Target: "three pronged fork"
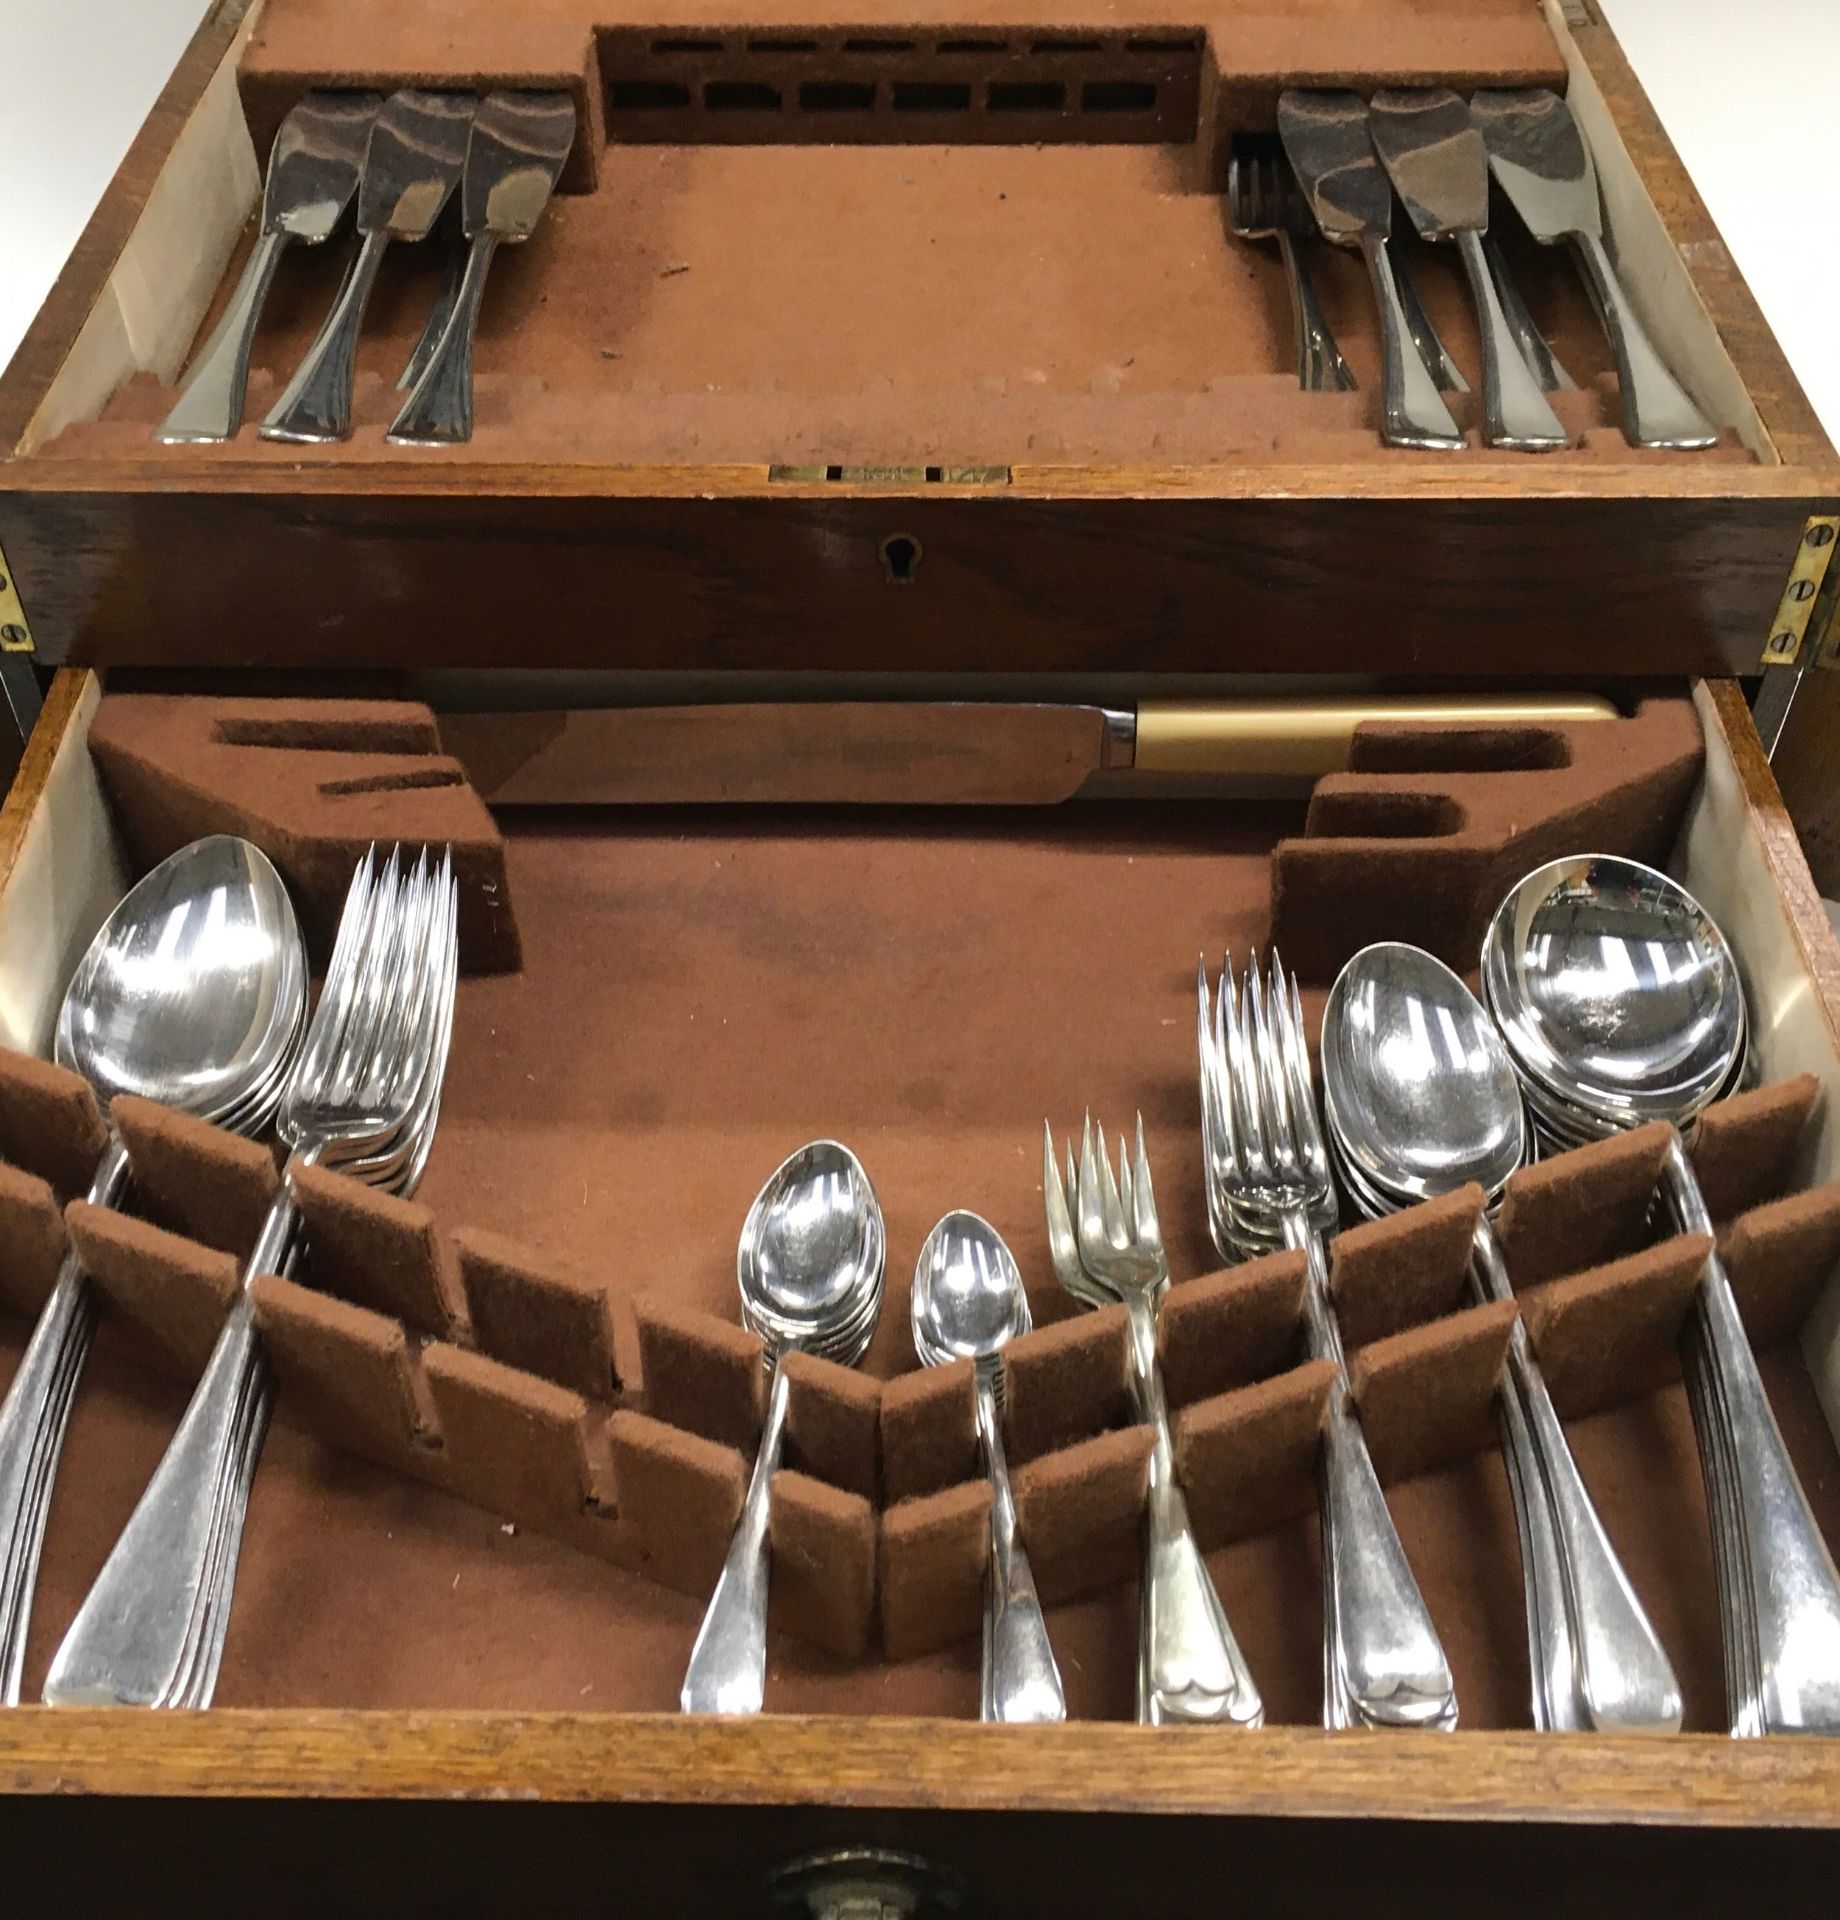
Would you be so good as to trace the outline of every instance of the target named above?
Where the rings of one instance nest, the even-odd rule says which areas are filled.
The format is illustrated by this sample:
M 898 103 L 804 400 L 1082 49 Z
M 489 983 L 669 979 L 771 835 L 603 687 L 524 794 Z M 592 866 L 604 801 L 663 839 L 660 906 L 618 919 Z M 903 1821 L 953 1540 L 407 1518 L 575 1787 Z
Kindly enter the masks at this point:
M 1149 1725 L 1180 1721 L 1259 1726 L 1264 1707 L 1200 1554 L 1177 1477 L 1156 1343 L 1156 1312 L 1171 1277 L 1157 1214 L 1141 1116 L 1137 1123 L 1134 1155 L 1121 1138 L 1117 1176 L 1089 1115 L 1084 1123 L 1078 1164 L 1068 1144 L 1066 1188 L 1056 1165 L 1051 1131 L 1044 1123 L 1043 1188 L 1052 1263 L 1064 1289 L 1088 1305 L 1124 1304 L 1128 1310 L 1134 1391 L 1140 1417 L 1155 1434 L 1145 1520 L 1144 1571 L 1140 1586 L 1138 1718 Z
M 248 1496 L 267 1423 L 274 1384 L 254 1324 L 247 1284 L 256 1274 L 289 1272 L 298 1250 L 298 1213 L 285 1177 L 245 1268 L 244 1282 L 179 1429 L 54 1658 L 44 1697 L 53 1703 L 208 1706 L 220 1666 Z M 380 864 L 373 848 L 354 874 L 318 1006 L 282 1096 L 275 1132 L 290 1153 L 288 1169 L 319 1163 L 392 1192 L 408 1192 L 418 1182 L 432 1142 L 451 1033 L 457 965 L 457 899 L 450 851 L 433 863 L 424 852 L 410 870 L 396 849 Z
M 1224 1257 L 1243 1258 L 1286 1246 L 1306 1254 L 1305 1323 L 1312 1355 L 1337 1367 L 1319 1462 L 1325 1620 L 1325 1724 L 1454 1728 L 1458 1711 L 1450 1668 L 1385 1502 L 1347 1386 L 1345 1358 L 1329 1297 L 1322 1235 L 1333 1227 L 1337 1205 L 1324 1137 L 1316 1111 L 1298 988 L 1273 953 L 1267 978 L 1251 963 L 1242 982 L 1226 962 L 1217 996 L 1211 996 L 1204 961 L 1198 978 L 1203 1126 L 1210 1220 Z
M 1305 391 L 1352 391 L 1357 384 L 1325 319 L 1311 276 L 1299 250 L 1299 242 L 1316 236 L 1318 229 L 1276 135 L 1236 134 L 1229 154 L 1227 188 L 1229 223 L 1236 236 L 1250 240 L 1276 239 L 1289 286 L 1294 326 L 1298 382 Z

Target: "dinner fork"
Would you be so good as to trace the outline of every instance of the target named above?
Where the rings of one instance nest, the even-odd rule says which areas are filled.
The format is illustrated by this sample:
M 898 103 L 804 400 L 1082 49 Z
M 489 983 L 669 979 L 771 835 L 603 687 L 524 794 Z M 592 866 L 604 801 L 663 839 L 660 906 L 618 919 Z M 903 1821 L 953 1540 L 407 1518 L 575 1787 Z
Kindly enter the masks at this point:
M 1153 1430 L 1140 1601 L 1138 1719 L 1148 1724 L 1182 1721 L 1261 1725 L 1264 1706 L 1200 1554 L 1176 1471 L 1157 1348 L 1156 1313 L 1170 1280 L 1140 1115 L 1134 1156 L 1121 1138 L 1117 1178 L 1112 1173 L 1102 1128 L 1095 1130 L 1089 1114 L 1084 1124 L 1077 1168 L 1069 1143 L 1065 1189 L 1055 1163 L 1052 1132 L 1044 1123 L 1043 1188 L 1052 1263 L 1064 1289 L 1090 1306 L 1126 1305 L 1134 1392 L 1139 1416 Z
M 1448 1729 L 1456 1725 L 1457 1705 L 1448 1662 L 1391 1518 L 1347 1387 L 1346 1360 L 1329 1296 L 1323 1238 L 1336 1215 L 1335 1189 L 1315 1104 L 1297 984 L 1273 952 L 1268 982 L 1252 962 L 1239 983 L 1228 959 L 1210 1016 L 1201 1020 L 1204 1142 L 1209 1185 L 1222 1188 L 1210 1201 L 1210 1215 L 1240 1257 L 1282 1246 L 1305 1253 L 1304 1320 L 1312 1356 L 1336 1367 L 1319 1461 L 1324 1577 L 1326 1726 L 1379 1725 Z M 1198 985 L 1204 1003 L 1209 991 L 1204 963 Z
M 173 1440 L 54 1658 L 44 1697 L 53 1704 L 209 1705 L 220 1666 L 245 1512 L 272 1400 L 273 1380 L 255 1329 L 248 1285 L 257 1274 L 289 1272 L 299 1251 L 299 1217 L 288 1179 L 298 1167 L 322 1164 L 386 1190 L 408 1192 L 421 1177 L 433 1136 L 451 1031 L 457 963 L 457 900 L 450 849 L 434 864 L 425 850 L 408 869 L 399 848 L 380 864 L 373 848 L 353 876 L 318 1006 L 282 1096 L 275 1131 L 291 1157 L 245 1268 L 242 1287 Z
M 1243 134 L 1235 136 L 1229 154 L 1227 188 L 1229 223 L 1236 236 L 1253 241 L 1276 239 L 1289 287 L 1295 334 L 1297 374 L 1300 387 L 1308 391 L 1352 391 L 1357 384 L 1323 315 L 1314 284 L 1299 249 L 1299 242 L 1317 235 L 1316 224 L 1275 135 Z

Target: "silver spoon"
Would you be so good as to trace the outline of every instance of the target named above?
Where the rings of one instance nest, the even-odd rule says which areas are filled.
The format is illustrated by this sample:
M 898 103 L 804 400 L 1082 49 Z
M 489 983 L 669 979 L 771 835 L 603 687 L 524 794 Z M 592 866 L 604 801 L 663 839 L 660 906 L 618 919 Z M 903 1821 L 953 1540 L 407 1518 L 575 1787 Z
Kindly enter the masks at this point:
M 1329 1122 L 1354 1162 L 1407 1205 L 1474 1183 L 1496 1195 L 1526 1154 L 1525 1120 L 1512 1063 L 1485 1011 L 1455 972 L 1415 946 L 1387 942 L 1356 953 L 1334 984 L 1324 1014 L 1322 1057 Z M 1577 1725 L 1567 1701 L 1582 1701 L 1585 1725 L 1600 1731 L 1678 1730 L 1683 1702 L 1673 1671 L 1606 1533 L 1576 1464 L 1523 1325 L 1517 1317 L 1510 1330 L 1509 1359 L 1514 1407 L 1506 1408 L 1511 1457 L 1520 1459 L 1524 1554 L 1534 1603 L 1529 1616 L 1536 1679 L 1550 1653 L 1544 1704 L 1550 1722 Z M 1485 1213 L 1476 1230 L 1476 1268 L 1486 1298 L 1514 1297 L 1500 1246 Z M 1558 1591 L 1540 1570 L 1556 1549 Z M 1551 1546 L 1539 1529 L 1549 1519 Z
M 782 1450 L 789 1392 L 783 1361 L 789 1351 L 806 1350 L 849 1366 L 865 1352 L 879 1315 L 885 1270 L 885 1231 L 879 1203 L 859 1159 L 839 1142 L 819 1140 L 797 1150 L 768 1179 L 750 1209 L 739 1242 L 737 1273 L 744 1320 L 764 1341 L 773 1372 L 766 1417 L 740 1519 L 695 1642 L 679 1699 L 684 1712 L 736 1714 L 760 1712 L 765 1691 L 770 1487 Z
M 291 900 L 275 867 L 253 844 L 229 835 L 192 842 L 156 867 L 127 894 L 95 937 L 68 986 L 55 1031 L 55 1059 L 88 1080 L 105 1110 L 122 1093 L 140 1096 L 245 1133 L 259 1132 L 272 1114 L 306 1009 L 307 962 Z M 66 1258 L 0 1409 L 0 1538 L 6 1545 L 0 1580 L 0 1698 L 17 1705 L 26 1634 L 52 1484 L 76 1385 L 88 1348 L 94 1312 L 75 1252 Z M 113 1124 L 87 1198 L 95 1205 L 114 1206 L 127 1182 L 128 1157 Z
M 1015 1259 L 995 1228 L 975 1213 L 955 1211 L 942 1218 L 927 1237 L 917 1262 L 911 1298 L 911 1325 L 916 1352 L 926 1365 L 943 1365 L 962 1358 L 974 1361 L 977 1424 L 993 1496 L 983 1659 L 982 1718 L 1010 1722 L 1062 1721 L 1066 1717 L 1064 1693 L 1026 1553 L 1021 1542 L 998 1416 L 1003 1346 L 1032 1327 L 1030 1308 Z
M 1623 1125 L 1666 1119 L 1675 1129 L 1664 1167 L 1664 1193 L 1682 1231 L 1711 1233 L 1713 1225 L 1678 1130 L 1724 1089 L 1746 1038 L 1743 990 L 1730 948 L 1696 899 L 1662 872 L 1616 856 L 1582 855 L 1550 863 L 1522 879 L 1497 909 L 1484 940 L 1483 975 L 1490 1007 L 1522 1077 L 1593 1117 Z M 1717 1252 L 1703 1266 L 1687 1360 L 1719 1574 L 1733 1734 L 1840 1731 L 1840 1580 L 1788 1454 Z

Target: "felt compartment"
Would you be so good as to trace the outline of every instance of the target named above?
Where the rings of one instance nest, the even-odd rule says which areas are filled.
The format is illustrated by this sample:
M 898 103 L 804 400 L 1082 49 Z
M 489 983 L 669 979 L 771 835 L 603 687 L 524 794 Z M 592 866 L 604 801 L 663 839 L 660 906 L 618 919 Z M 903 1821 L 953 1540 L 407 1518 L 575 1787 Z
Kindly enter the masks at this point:
M 1024 465 L 1102 467 L 1448 460 L 1381 447 L 1378 321 L 1359 255 L 1318 243 L 1306 249 L 1325 313 L 1360 384 L 1351 394 L 1298 390 L 1285 274 L 1275 248 L 1231 235 L 1222 192 L 1233 134 L 1271 128 L 1284 85 L 1565 86 L 1565 58 L 1537 10 L 1516 0 L 1322 0 L 1301 11 L 1264 0 L 1216 0 L 1199 14 L 1077 0 L 1040 18 L 983 0 L 922 23 L 883 0 L 840 16 L 797 0 L 745 19 L 692 0 L 672 17 L 626 12 L 613 0 L 544 0 L 509 19 L 489 0 L 423 0 L 383 10 L 356 0 L 271 0 L 242 54 L 239 83 L 260 156 L 286 108 L 316 84 L 564 87 L 576 98 L 581 130 L 562 185 L 535 234 L 495 266 L 476 341 L 475 436 L 466 447 L 414 450 L 413 461 L 746 467 L 810 477 L 864 470 L 961 479 Z M 439 242 L 390 249 L 358 344 L 354 438 L 336 448 L 277 445 L 255 431 L 332 305 L 349 250 L 344 241 L 292 250 L 254 340 L 243 431 L 209 457 L 236 469 L 404 462 L 382 436 L 442 272 Z M 1650 466 L 1683 457 L 1627 446 L 1610 350 L 1567 260 L 1499 221 L 1522 295 L 1578 385 L 1551 398 L 1576 444 L 1546 464 Z M 1505 471 L 1522 457 L 1480 446 L 1479 334 L 1454 247 L 1405 247 L 1431 317 L 1476 391 L 1451 398 L 1473 462 Z M 200 450 L 154 442 L 174 388 L 144 375 L 56 439 L 57 451 L 195 464 Z M 244 240 L 196 337 L 205 338 L 243 263 Z M 1753 457 L 1730 435 L 1695 466 Z
M 1160 1334 L 1178 1458 L 1198 1535 L 1275 1719 L 1314 1720 L 1321 1680 L 1313 1469 L 1330 1374 L 1304 1358 L 1296 1255 L 1221 1271 L 1206 1237 L 1194 1127 L 1192 953 L 1262 947 L 1272 928 L 1272 851 L 1305 824 L 1292 806 L 1176 802 L 1006 812 L 691 810 L 503 819 L 503 881 L 518 900 L 522 972 L 464 979 L 436 1146 L 413 1203 L 320 1174 L 300 1182 L 308 1251 L 293 1280 L 259 1279 L 253 1299 L 282 1384 L 278 1419 L 255 1491 L 222 1701 L 338 1705 L 576 1705 L 669 1709 L 746 1486 L 769 1380 L 758 1340 L 735 1324 L 733 1236 L 763 1173 L 803 1138 L 838 1134 L 862 1152 L 883 1203 L 890 1251 L 885 1313 L 860 1369 L 790 1361 L 787 1449 L 771 1493 L 775 1575 L 770 1707 L 962 1714 L 973 1710 L 988 1522 L 967 1367 L 919 1370 L 908 1347 L 906 1277 L 924 1233 L 947 1205 L 975 1206 L 1005 1233 L 1031 1289 L 1039 1331 L 1011 1348 L 1006 1420 L 1021 1513 L 1076 1715 L 1130 1712 L 1146 1432 L 1133 1421 L 1120 1313 L 1078 1312 L 1053 1286 L 1035 1172 L 1041 1116 L 1142 1109 L 1173 1274 Z M 1651 1238 L 1658 1140 L 1636 1134 L 1518 1174 L 1499 1220 L 1512 1274 L 1611 1532 L 1683 1675 L 1693 1725 L 1718 1722 L 1720 1665 L 1699 1472 L 1672 1353 L 1701 1249 Z M 1474 1195 L 1338 1235 L 1330 1277 L 1388 1500 L 1457 1669 L 1468 1725 L 1525 1723 L 1519 1563 L 1486 1404 L 1506 1332 L 1501 1310 L 1472 1308 L 1462 1275 Z M 264 1148 L 122 1103 L 140 1214 L 90 1221 L 106 1327 L 75 1420 L 47 1549 L 28 1688 L 158 1457 L 189 1384 L 125 1366 L 126 1354 L 193 1371 L 275 1176 Z M 1804 1081 L 1723 1102 L 1692 1142 L 1779 1415 L 1825 1525 L 1840 1517 L 1832 1444 L 1791 1336 L 1836 1242 L 1834 1196 L 1782 1197 L 1814 1090 Z M 0 1235 L 18 1233 L 30 1302 L 102 1137 L 80 1082 L 0 1059 L 0 1134 L 20 1163 L 0 1180 Z M 1574 763 L 1538 768 L 1527 817 L 1602 806 L 1623 775 Z M 1670 766 L 1681 708 L 1656 702 L 1615 727 L 1633 759 Z M 1445 875 L 1435 896 L 1402 888 L 1389 935 L 1420 937 L 1434 897 L 1460 920 L 1481 909 Z M 1449 739 L 1391 752 L 1386 778 L 1455 778 Z M 1305 983 L 1307 1025 L 1320 1013 L 1321 977 Z

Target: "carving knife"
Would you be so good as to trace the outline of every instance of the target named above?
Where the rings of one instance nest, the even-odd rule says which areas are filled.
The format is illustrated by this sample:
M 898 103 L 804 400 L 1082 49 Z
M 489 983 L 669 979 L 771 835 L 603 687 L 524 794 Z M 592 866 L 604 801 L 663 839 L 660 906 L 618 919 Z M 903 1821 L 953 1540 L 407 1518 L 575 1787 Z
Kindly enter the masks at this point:
M 727 703 L 451 713 L 440 716 L 442 743 L 491 805 L 866 804 L 1047 805 L 1079 796 L 1185 794 L 1255 797 L 1304 793 L 1314 779 L 1347 766 L 1355 730 L 1368 722 L 1402 722 L 1442 730 L 1502 727 L 1532 730 L 1616 717 L 1613 705 L 1593 696 L 1563 694 L 1488 698 L 1355 696 L 1330 699 L 1139 702 L 1132 707 L 1024 702 L 872 701 Z

